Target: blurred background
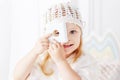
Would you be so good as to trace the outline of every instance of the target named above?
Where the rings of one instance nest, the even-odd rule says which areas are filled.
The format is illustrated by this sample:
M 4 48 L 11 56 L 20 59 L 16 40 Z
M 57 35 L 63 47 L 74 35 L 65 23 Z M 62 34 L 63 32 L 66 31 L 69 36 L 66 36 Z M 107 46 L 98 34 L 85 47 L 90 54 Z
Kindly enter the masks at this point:
M 66 2 L 70 0 L 44 0 L 43 1 L 39 0 L 0 0 L 0 80 L 13 80 L 12 77 L 14 67 L 18 60 L 25 55 L 31 50 L 35 43 L 42 33 L 42 17 L 41 17 L 45 10 L 50 6 L 57 3 L 62 2 Z M 83 41 L 84 45 L 83 48 L 86 52 L 91 54 L 98 60 L 119 60 L 120 58 L 120 30 L 119 32 L 120 26 L 120 1 L 118 0 L 71 0 L 74 4 L 74 6 L 78 7 L 82 15 L 83 21 L 85 21 L 85 28 L 83 37 Z

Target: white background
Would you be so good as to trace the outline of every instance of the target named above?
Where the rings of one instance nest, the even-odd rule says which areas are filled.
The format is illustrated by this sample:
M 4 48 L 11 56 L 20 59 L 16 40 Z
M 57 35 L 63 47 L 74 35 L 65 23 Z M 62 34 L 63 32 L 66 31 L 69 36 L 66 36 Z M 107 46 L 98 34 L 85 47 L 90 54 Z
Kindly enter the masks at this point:
M 48 6 L 50 2 L 53 3 L 56 1 L 45 0 L 41 2 L 40 0 L 0 0 L 0 80 L 8 80 L 8 78 L 11 80 L 13 79 L 11 78 L 14 67 L 17 61 L 23 56 L 29 52 L 35 43 L 35 41 L 39 38 L 41 29 L 40 26 L 41 26 L 40 21 L 40 13 L 42 13 L 45 9 L 42 8 L 47 8 L 47 4 Z M 85 35 L 86 36 L 91 33 L 92 34 L 94 34 L 102 38 L 105 35 L 109 32 L 113 33 L 119 46 L 120 46 L 120 42 L 119 44 L 120 38 L 120 30 L 119 32 L 120 26 L 120 1 L 118 0 L 79 0 L 78 2 L 80 11 L 81 11 L 83 18 L 84 21 L 86 21 L 86 27 L 87 29 Z

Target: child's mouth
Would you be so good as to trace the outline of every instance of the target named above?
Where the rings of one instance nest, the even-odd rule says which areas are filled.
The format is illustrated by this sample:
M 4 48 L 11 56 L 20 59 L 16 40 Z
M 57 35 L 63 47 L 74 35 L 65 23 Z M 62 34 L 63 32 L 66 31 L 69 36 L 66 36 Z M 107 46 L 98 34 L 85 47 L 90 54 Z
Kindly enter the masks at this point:
M 68 45 L 64 45 L 63 44 L 64 48 L 68 48 L 74 45 L 72 44 Z

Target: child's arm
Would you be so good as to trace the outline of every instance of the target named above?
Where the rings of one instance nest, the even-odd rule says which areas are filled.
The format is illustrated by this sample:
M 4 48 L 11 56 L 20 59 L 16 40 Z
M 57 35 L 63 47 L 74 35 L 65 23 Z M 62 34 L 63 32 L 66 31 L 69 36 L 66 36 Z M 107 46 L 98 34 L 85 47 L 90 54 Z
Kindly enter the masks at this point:
M 26 79 L 29 75 L 33 67 L 33 65 L 36 60 L 40 54 L 44 52 L 44 51 L 48 49 L 49 45 L 49 40 L 48 39 L 51 35 L 52 34 L 48 34 L 46 35 L 45 35 L 39 39 L 34 47 L 29 54 L 28 54 L 19 61 L 16 66 L 14 72 L 14 80 L 26 80 Z
M 59 73 L 63 80 L 81 80 L 81 78 L 70 66 L 67 62 L 66 60 L 64 61 L 60 61 L 62 62 L 57 63 L 57 68 L 58 66 Z
M 25 80 L 30 73 L 34 63 L 38 56 L 38 54 L 33 54 L 35 53 L 31 51 L 31 52 L 21 59 L 22 60 L 18 62 L 15 68 L 14 76 L 14 80 Z

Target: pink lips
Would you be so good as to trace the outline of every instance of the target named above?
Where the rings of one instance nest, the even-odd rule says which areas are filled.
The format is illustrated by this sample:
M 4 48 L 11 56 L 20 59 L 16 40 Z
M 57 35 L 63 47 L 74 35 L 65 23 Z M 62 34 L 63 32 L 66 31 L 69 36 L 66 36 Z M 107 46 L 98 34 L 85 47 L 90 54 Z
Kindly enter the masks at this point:
M 64 48 L 68 48 L 72 46 L 74 44 L 69 44 L 71 45 L 64 45 Z

